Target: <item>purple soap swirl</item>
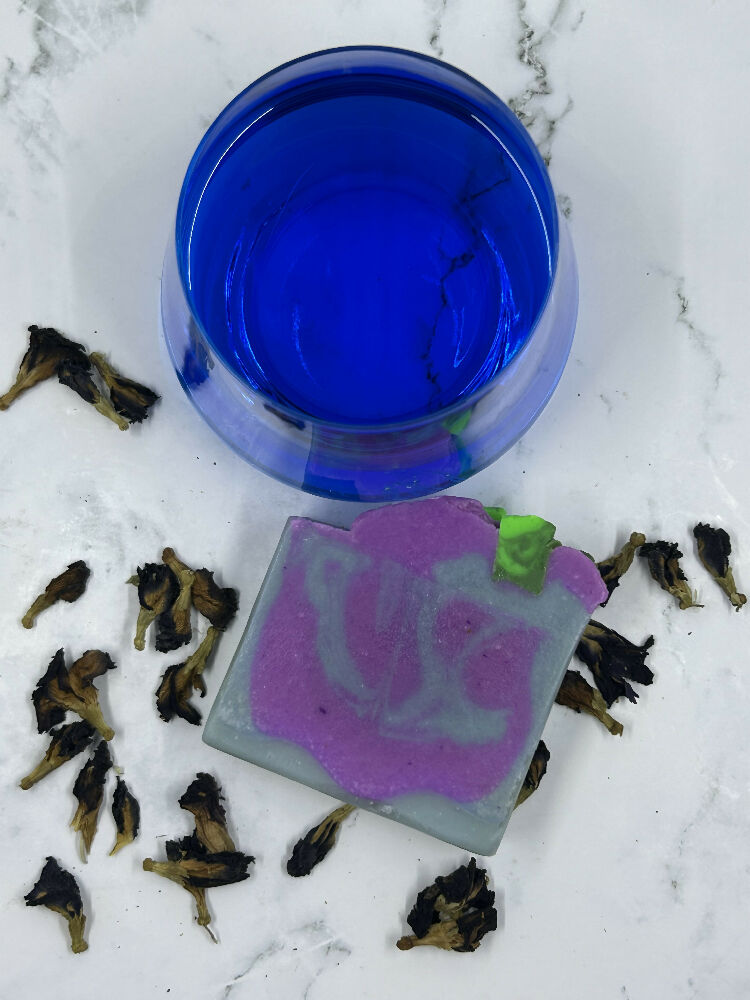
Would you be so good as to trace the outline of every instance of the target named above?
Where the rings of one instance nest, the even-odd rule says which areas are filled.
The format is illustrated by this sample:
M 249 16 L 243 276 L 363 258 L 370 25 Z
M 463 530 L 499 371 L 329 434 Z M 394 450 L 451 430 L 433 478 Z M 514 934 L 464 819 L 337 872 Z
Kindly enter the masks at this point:
M 359 516 L 349 532 L 301 519 L 291 521 L 280 584 L 262 623 L 253 658 L 250 697 L 252 722 L 265 734 L 295 743 L 309 752 L 347 793 L 369 799 L 386 799 L 409 792 L 435 792 L 459 802 L 474 802 L 489 794 L 512 769 L 532 727 L 532 671 L 536 654 L 549 635 L 542 626 L 497 604 L 497 593 L 511 584 L 493 584 L 493 604 L 472 589 L 472 574 L 489 581 L 498 531 L 476 501 L 447 497 L 380 508 Z M 594 595 L 594 565 L 576 550 L 557 549 L 553 574 L 587 607 Z

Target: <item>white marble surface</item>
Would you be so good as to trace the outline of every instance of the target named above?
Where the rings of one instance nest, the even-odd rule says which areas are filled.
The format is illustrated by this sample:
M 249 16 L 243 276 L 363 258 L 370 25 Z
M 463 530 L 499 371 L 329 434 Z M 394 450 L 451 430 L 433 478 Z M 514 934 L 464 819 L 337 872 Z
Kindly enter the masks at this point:
M 54 324 L 157 384 L 164 398 L 149 425 L 123 435 L 56 383 L 40 387 L 0 417 L 0 741 L 1 1000 L 48 996 L 222 998 L 473 998 L 637 1000 L 750 996 L 746 917 L 749 891 L 748 611 L 736 615 L 697 564 L 689 529 L 703 518 L 733 531 L 738 581 L 750 588 L 747 418 L 750 131 L 743 105 L 750 81 L 746 42 L 750 13 L 738 0 L 591 1 L 567 0 L 243 0 L 18 0 L 0 9 L 0 222 L 1 382 L 7 382 L 24 349 L 27 323 Z M 458 851 L 372 815 L 353 816 L 333 856 L 307 880 L 291 881 L 282 870 L 287 848 L 329 804 L 323 797 L 206 748 L 197 729 L 158 721 L 151 698 L 164 658 L 134 651 L 130 641 L 137 600 L 123 580 L 168 541 L 190 562 L 219 567 L 249 610 L 286 516 L 303 513 L 349 523 L 355 511 L 294 492 L 247 467 L 203 425 L 179 389 L 159 340 L 157 312 L 161 258 L 182 172 L 205 126 L 232 95 L 273 65 L 307 51 L 346 43 L 383 43 L 432 52 L 472 73 L 513 104 L 550 160 L 553 180 L 569 213 L 581 274 L 581 311 L 573 355 L 550 407 L 516 448 L 462 489 L 482 500 L 541 513 L 558 523 L 560 537 L 603 557 L 634 527 L 684 544 L 685 566 L 707 606 L 683 613 L 635 567 L 601 618 L 639 641 L 653 631 L 656 680 L 635 705 L 615 706 L 626 733 L 617 741 L 592 721 L 555 707 L 545 735 L 553 757 L 541 790 L 517 812 L 490 867 L 501 905 L 501 927 L 474 956 L 394 949 L 414 890 L 463 859 Z M 73 654 L 98 645 L 111 651 L 120 667 L 101 685 L 118 734 L 113 749 L 143 807 L 142 835 L 136 845 L 109 859 L 113 820 L 104 812 L 88 866 L 78 863 L 71 831 L 73 764 L 28 793 L 15 785 L 44 743 L 35 733 L 29 691 L 52 653 L 62 644 Z M 192 924 L 191 900 L 180 889 L 141 871 L 141 859 L 190 827 L 175 801 L 196 769 L 212 769 L 224 784 L 237 841 L 258 859 L 251 880 L 210 894 L 219 946 Z M 60 919 L 21 902 L 49 852 L 79 875 L 90 912 L 88 953 L 72 957 Z M 88 560 L 94 572 L 84 599 L 49 610 L 30 633 L 17 624 L 20 612 L 50 575 L 76 557 Z M 223 640 L 208 680 L 212 698 L 242 631 L 239 620 Z

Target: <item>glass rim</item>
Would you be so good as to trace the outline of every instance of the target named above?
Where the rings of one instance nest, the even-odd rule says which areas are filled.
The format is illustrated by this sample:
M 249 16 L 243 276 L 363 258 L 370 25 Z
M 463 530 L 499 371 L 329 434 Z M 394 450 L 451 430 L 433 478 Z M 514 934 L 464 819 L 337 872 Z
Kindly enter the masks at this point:
M 243 389 L 257 396 L 284 417 L 343 434 L 387 434 L 443 422 L 463 413 L 475 405 L 494 387 L 501 377 L 508 378 L 519 367 L 549 305 L 559 265 L 559 210 L 546 166 L 534 142 L 518 118 L 498 95 L 464 70 L 435 57 L 405 48 L 376 45 L 348 45 L 316 50 L 279 64 L 252 81 L 216 114 L 192 154 L 181 185 L 173 233 L 180 285 L 191 316 L 222 366 Z M 249 387 L 227 362 L 195 309 L 192 295 L 186 281 L 179 250 L 181 244 L 180 223 L 186 196 L 187 184 L 194 167 L 207 146 L 209 136 L 218 121 L 260 84 L 297 65 L 345 53 L 383 53 L 438 67 L 447 74 L 461 78 L 484 93 L 492 103 L 509 112 L 518 124 L 519 133 L 533 159 L 537 161 L 548 188 L 556 229 L 551 233 L 541 220 L 550 246 L 551 271 L 545 294 L 523 343 L 511 361 L 471 393 L 446 406 L 414 416 L 383 422 L 339 421 L 314 415 L 280 401 L 260 388 Z M 537 194 L 525 174 L 521 171 L 535 199 Z M 431 81 L 437 89 L 445 89 L 440 82 Z

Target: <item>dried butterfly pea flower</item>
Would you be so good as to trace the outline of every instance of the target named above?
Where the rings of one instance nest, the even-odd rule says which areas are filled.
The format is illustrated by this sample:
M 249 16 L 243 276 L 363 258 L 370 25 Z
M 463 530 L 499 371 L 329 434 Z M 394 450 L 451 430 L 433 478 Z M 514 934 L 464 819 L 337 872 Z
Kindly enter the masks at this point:
M 601 606 L 606 605 L 613 592 L 619 585 L 620 579 L 631 566 L 637 550 L 646 542 L 644 533 L 633 532 L 621 550 L 608 558 L 597 563 L 597 567 L 608 590 L 608 596 Z
M 98 701 L 98 693 L 93 684 L 93 680 L 116 666 L 109 655 L 99 650 L 88 650 L 68 670 L 64 660 L 64 652 L 61 648 L 54 656 L 45 673 L 38 681 L 32 696 L 36 714 L 39 733 L 48 731 L 54 726 L 63 721 L 67 710 L 73 711 L 96 728 L 105 740 L 110 740 L 115 733 L 104 719 Z
M 196 903 L 198 924 L 205 927 L 214 941 L 217 941 L 209 926 L 211 919 L 207 904 L 205 893 L 206 889 L 240 882 L 250 877 L 247 868 L 255 859 L 241 852 L 197 853 L 185 851 L 184 840 L 180 842 L 168 841 L 166 845 L 167 854 L 172 856 L 165 861 L 156 861 L 147 857 L 143 862 L 143 869 L 176 882 L 192 895 Z
M 429 945 L 443 949 L 463 952 L 476 950 L 484 936 L 497 928 L 497 912 L 494 906 L 495 893 L 488 888 L 487 871 L 476 867 L 476 859 L 472 858 L 468 865 L 460 867 L 450 875 L 436 878 L 435 882 L 420 892 L 407 920 L 414 934 L 399 939 L 396 946 L 401 950 L 408 950 L 419 945 Z
M 195 576 L 195 572 L 179 560 L 172 548 L 165 548 L 161 558 L 175 576 L 178 586 L 178 593 L 172 603 L 158 616 L 157 623 L 156 649 L 161 652 L 170 652 L 190 642 L 192 635 L 190 616 L 193 584 Z
M 316 865 L 320 863 L 328 854 L 335 844 L 338 832 L 342 823 L 356 807 L 350 804 L 343 804 L 326 816 L 324 820 L 316 826 L 310 829 L 295 845 L 286 866 L 289 876 L 298 877 L 308 875 Z
M 550 758 L 550 753 L 544 741 L 540 740 L 535 750 L 515 804 L 515 809 L 530 796 L 539 786 L 547 770 L 547 764 Z
M 598 719 L 612 735 L 621 735 L 623 731 L 623 725 L 608 714 L 606 703 L 598 690 L 589 684 L 579 672 L 568 670 L 556 697 L 556 703 L 572 709 L 578 713 L 584 712 Z
M 220 588 L 214 581 L 212 571 L 203 568 L 196 571 L 192 588 L 192 602 L 196 609 L 216 628 L 224 630 L 236 614 L 238 607 L 237 591 L 232 588 Z
M 134 641 L 135 648 L 142 651 L 145 647 L 145 636 L 148 628 L 156 618 L 172 606 L 179 592 L 179 584 L 173 572 L 163 563 L 147 563 L 142 567 L 138 567 L 135 575 L 127 581 L 138 587 L 139 610 Z
M 78 807 L 70 825 L 80 835 L 79 850 L 82 861 L 86 861 L 96 832 L 99 812 L 103 798 L 107 772 L 113 766 L 107 743 L 102 741 L 79 773 L 74 784 L 73 793 L 78 802 Z
M 25 790 L 30 788 L 60 766 L 70 760 L 84 750 L 89 744 L 95 733 L 95 729 L 86 721 L 83 720 L 68 724 L 50 732 L 50 743 L 43 759 L 30 773 L 21 780 L 20 787 Z
M 620 697 L 624 696 L 634 703 L 637 699 L 637 694 L 629 682 L 633 681 L 645 685 L 653 683 L 653 672 L 645 665 L 645 659 L 654 642 L 652 635 L 641 645 L 637 645 L 610 628 L 592 620 L 585 627 L 575 655 L 584 662 L 592 672 L 596 684 L 609 707 Z
M 125 781 L 118 775 L 112 802 L 112 813 L 117 831 L 115 843 L 109 854 L 114 855 L 121 849 L 134 841 L 138 835 L 140 824 L 140 808 L 137 800 L 130 791 Z
M 738 592 L 731 567 L 729 565 L 729 557 L 731 553 L 731 543 L 728 533 L 722 528 L 714 528 L 708 524 L 699 523 L 693 529 L 693 534 L 697 542 L 698 555 L 701 562 L 729 599 L 737 611 L 748 601 L 745 595 Z
M 126 378 L 116 371 L 101 353 L 95 352 L 90 355 L 90 359 L 96 367 L 104 382 L 109 392 L 111 402 L 116 412 L 124 417 L 131 423 L 141 422 L 149 416 L 149 409 L 160 399 L 159 395 L 149 388 L 133 380 Z
M 74 876 L 62 868 L 54 857 L 48 856 L 39 878 L 31 891 L 23 897 L 27 906 L 44 906 L 53 911 L 60 914 L 66 919 L 71 940 L 72 952 L 79 953 L 84 951 L 89 947 L 83 936 L 86 922 L 79 888 Z
M 33 325 L 28 328 L 29 332 L 29 346 L 21 362 L 15 383 L 0 399 L 0 410 L 5 410 L 24 392 L 39 382 L 48 379 L 57 374 L 59 366 L 65 361 L 80 360 L 85 363 L 86 356 L 83 346 L 69 340 L 53 328 L 41 328 Z
M 195 888 L 208 889 L 236 883 L 249 878 L 248 866 L 254 862 L 254 858 L 240 851 L 222 852 L 204 852 L 187 854 L 178 861 L 173 863 L 179 865 L 186 883 Z
M 256 859 L 236 849 L 225 827 L 225 814 L 221 801 L 221 791 L 215 780 L 209 775 L 199 773 L 179 801 L 181 806 L 196 816 L 196 830 L 189 836 L 167 842 L 165 846 L 167 861 L 158 861 L 148 858 L 143 861 L 144 870 L 156 873 L 177 883 L 192 895 L 196 903 L 199 925 L 204 926 L 214 941 L 217 941 L 209 926 L 210 918 L 205 893 L 206 889 L 243 881 L 248 877 L 247 867 Z M 232 847 L 227 850 L 212 851 L 209 846 L 224 842 Z
M 201 714 L 190 701 L 191 694 L 197 690 L 201 697 L 205 696 L 206 690 L 202 675 L 210 654 L 220 634 L 219 630 L 210 625 L 202 642 L 192 655 L 185 661 L 168 667 L 162 677 L 156 692 L 156 704 L 160 716 L 166 723 L 178 716 L 195 725 L 199 724 L 202 718 Z
M 650 573 L 653 579 L 660 585 L 662 589 L 674 596 L 682 610 L 692 607 L 702 607 L 695 600 L 688 584 L 687 579 L 679 563 L 682 554 L 676 543 L 661 540 L 644 544 L 640 547 L 639 556 L 647 560 Z
M 198 925 L 204 927 L 212 940 L 216 943 L 217 939 L 210 927 L 211 918 L 206 897 L 206 889 L 191 884 L 188 876 L 179 863 L 191 857 L 194 859 L 204 854 L 204 850 L 194 834 L 178 841 L 168 840 L 165 845 L 165 851 L 167 855 L 167 861 L 158 862 L 148 858 L 143 861 L 143 870 L 151 871 L 175 882 L 188 891 L 195 901 L 197 914 L 196 918 Z
M 54 726 L 64 721 L 67 709 L 61 699 L 69 697 L 69 690 L 67 682 L 67 669 L 64 659 L 64 651 L 61 647 L 56 653 L 50 662 L 45 673 L 38 681 L 32 695 L 32 700 L 36 714 L 38 733 L 49 732 Z
M 51 580 L 42 594 L 37 597 L 21 620 L 24 627 L 28 629 L 32 628 L 36 618 L 40 613 L 59 601 L 73 603 L 84 593 L 88 579 L 90 575 L 90 570 L 84 561 L 78 560 L 68 566 L 66 570 Z
M 199 772 L 178 801 L 180 806 L 194 816 L 196 827 L 196 835 L 201 844 L 211 853 L 235 850 L 235 846 L 226 826 L 226 813 L 221 803 L 222 797 L 220 788 L 213 776 L 204 772 Z
M 106 397 L 102 395 L 91 374 L 91 365 L 87 357 L 64 360 L 58 367 L 57 372 L 59 382 L 76 392 L 83 400 L 91 405 L 99 412 L 118 426 L 120 430 L 127 430 L 129 426 L 128 422 L 115 411 L 112 405 Z

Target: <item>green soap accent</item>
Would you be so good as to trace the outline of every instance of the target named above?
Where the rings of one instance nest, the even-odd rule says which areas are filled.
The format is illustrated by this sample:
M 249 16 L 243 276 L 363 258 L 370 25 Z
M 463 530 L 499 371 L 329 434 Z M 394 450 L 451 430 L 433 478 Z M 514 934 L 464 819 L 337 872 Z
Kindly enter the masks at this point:
M 453 435 L 459 435 L 467 426 L 470 420 L 474 408 L 470 408 L 462 413 L 445 419 L 441 425 Z
M 556 528 L 553 524 L 536 515 L 503 515 L 499 523 L 498 542 L 493 569 L 493 579 L 506 580 L 535 594 L 539 594 L 544 584 L 550 551 L 562 544 L 554 538 Z
M 506 512 L 504 508 L 500 507 L 491 507 L 485 506 L 484 510 L 493 521 L 498 525 L 501 523 L 502 518 L 506 516 Z

